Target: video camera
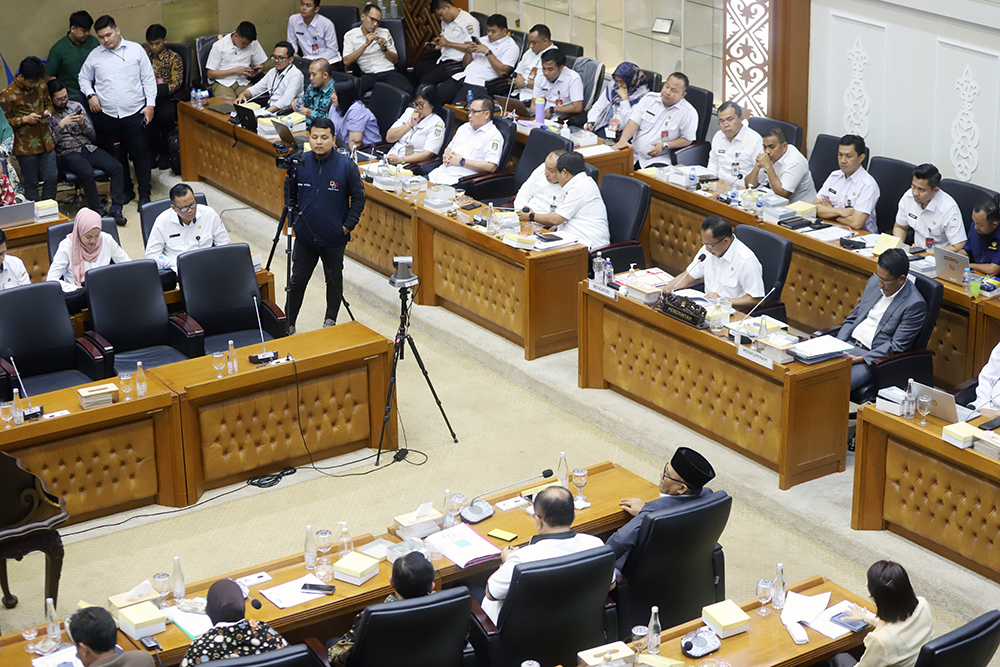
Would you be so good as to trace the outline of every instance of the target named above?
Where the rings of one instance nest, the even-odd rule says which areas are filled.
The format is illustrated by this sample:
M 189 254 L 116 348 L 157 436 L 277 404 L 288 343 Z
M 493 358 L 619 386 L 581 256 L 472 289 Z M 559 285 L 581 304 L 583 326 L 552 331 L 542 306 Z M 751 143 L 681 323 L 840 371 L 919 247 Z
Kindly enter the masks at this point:
M 276 166 L 287 171 L 301 164 L 302 164 L 303 151 L 299 148 L 290 146 L 281 142 L 273 142 L 273 146 L 278 154 L 276 158 Z

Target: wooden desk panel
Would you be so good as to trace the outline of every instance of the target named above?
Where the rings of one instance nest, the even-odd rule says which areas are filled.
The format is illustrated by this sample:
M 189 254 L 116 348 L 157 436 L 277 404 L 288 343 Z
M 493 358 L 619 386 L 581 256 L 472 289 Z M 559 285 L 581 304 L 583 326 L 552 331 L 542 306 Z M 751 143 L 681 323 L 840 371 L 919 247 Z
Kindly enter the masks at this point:
M 67 409 L 69 415 L 31 422 L 3 431 L 1 450 L 22 460 L 28 470 L 44 480 L 50 492 L 63 499 L 74 523 L 152 503 L 170 506 L 187 505 L 183 471 L 183 457 L 179 446 L 180 430 L 174 393 L 147 372 L 147 396 L 84 411 L 80 407 L 76 387 L 32 397 L 34 405 L 43 405 L 46 413 Z M 103 380 L 86 386 L 109 383 L 117 380 Z
M 413 209 L 412 203 L 380 189 L 365 181 L 366 203 L 358 224 L 352 232 L 352 238 L 346 249 L 346 255 L 387 276 L 394 272 L 392 261 L 395 256 L 414 256 Z
M 960 449 L 942 440 L 940 431 L 947 423 L 933 416 L 927 417 L 931 425 L 923 427 L 912 421 L 883 412 L 867 404 L 858 413 L 852 517 L 851 527 L 856 530 L 890 530 L 995 581 L 1000 581 L 1000 554 L 995 547 L 996 536 L 1000 531 L 1000 461 L 970 449 Z M 986 421 L 981 417 L 972 423 Z
M 979 303 L 975 312 L 976 322 L 973 328 L 976 341 L 973 347 L 974 353 L 971 362 L 971 367 L 966 379 L 976 377 L 986 364 L 993 350 L 1000 342 L 1000 299 L 994 297 Z
M 23 261 L 28 272 L 32 283 L 45 281 L 50 264 L 48 252 L 47 230 L 50 226 L 72 221 L 61 212 L 57 220 L 46 222 L 32 222 L 4 229 L 7 239 L 7 248 L 9 253 L 17 257 Z
M 846 357 L 814 365 L 776 363 L 771 371 L 739 356 L 736 347 L 725 338 L 694 328 L 622 297 L 615 302 L 590 291 L 583 281 L 579 285 L 580 315 L 579 386 L 583 388 L 610 388 L 663 413 L 778 472 L 781 489 L 845 469 L 850 365 Z
M 393 343 L 358 323 L 353 322 L 275 340 L 270 346 L 282 355 L 291 354 L 297 362 L 254 368 L 247 357 L 260 349 L 254 346 L 237 349 L 241 372 L 217 379 L 209 355 L 149 370 L 152 374 L 177 394 L 189 504 L 197 501 L 205 491 L 310 460 L 302 442 L 302 432 L 313 456 L 330 457 L 377 444 L 387 395 Z M 396 443 L 395 417 L 390 416 L 391 441 Z

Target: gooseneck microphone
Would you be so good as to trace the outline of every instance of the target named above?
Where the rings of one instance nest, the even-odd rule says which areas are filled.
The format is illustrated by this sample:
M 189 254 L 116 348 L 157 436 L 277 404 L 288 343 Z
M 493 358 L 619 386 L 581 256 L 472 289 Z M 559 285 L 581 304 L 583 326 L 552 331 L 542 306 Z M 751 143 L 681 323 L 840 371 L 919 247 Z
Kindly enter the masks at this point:
M 21 376 L 15 362 L 11 348 L 5 349 L 5 355 L 10 361 L 20 386 L 21 394 L 26 400 L 29 408 L 22 410 L 23 419 L 27 420 L 35 420 L 40 418 L 44 410 L 41 405 L 33 407 L 29 396 L 25 389 Z
M 257 354 L 252 354 L 248 357 L 251 364 L 262 364 L 274 361 L 278 357 L 277 352 L 273 351 L 267 352 L 266 345 L 264 337 L 258 304 L 258 299 L 256 294 L 252 293 L 252 297 L 254 302 L 254 311 L 257 317 L 262 347 L 262 352 Z
M 493 515 L 495 511 L 492 505 L 481 498 L 488 495 L 541 478 L 550 478 L 554 475 L 552 469 L 544 469 L 541 474 L 510 484 L 492 490 L 475 497 L 470 504 L 462 508 L 460 512 L 461 517 L 469 524 L 474 524 L 480 522 Z
M 686 269 L 679 275 L 677 280 L 674 286 L 670 292 L 672 295 L 679 285 L 681 281 L 681 276 L 688 274 L 688 270 Z M 704 252 L 696 258 L 698 262 L 702 262 L 706 259 L 706 255 Z

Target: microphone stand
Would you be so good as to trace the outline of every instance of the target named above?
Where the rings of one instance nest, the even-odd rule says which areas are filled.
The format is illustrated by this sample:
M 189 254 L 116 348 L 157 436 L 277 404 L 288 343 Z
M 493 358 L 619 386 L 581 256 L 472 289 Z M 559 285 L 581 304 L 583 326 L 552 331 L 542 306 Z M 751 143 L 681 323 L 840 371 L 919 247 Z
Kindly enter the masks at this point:
M 255 364 L 264 364 L 274 361 L 277 356 L 277 352 L 273 351 L 267 352 L 259 309 L 258 299 L 256 294 L 252 294 L 254 305 L 254 310 L 258 321 L 258 325 L 261 339 L 262 348 L 262 352 L 258 354 L 250 354 L 249 359 L 250 363 Z
M 777 287 L 772 287 L 753 308 L 744 315 L 737 324 L 737 326 L 734 331 L 734 340 L 738 336 L 742 337 L 743 334 L 739 334 L 735 333 L 741 329 L 745 320 L 762 304 L 763 304 L 776 288 Z M 740 345 L 740 341 L 736 341 L 736 345 Z
M 675 292 L 681 281 L 681 277 L 689 273 L 686 268 L 678 277 L 676 282 L 670 292 L 672 294 Z M 698 262 L 703 262 L 705 259 L 705 253 L 703 253 L 697 258 Z
M 469 504 L 460 510 L 460 515 L 467 523 L 472 524 L 480 522 L 493 515 L 496 512 L 491 504 L 481 499 L 485 496 L 541 478 L 550 478 L 554 475 L 552 469 L 546 469 L 539 475 L 533 476 L 517 482 L 503 486 L 476 496 Z
M 29 396 L 26 391 L 20 374 L 15 362 L 13 355 L 9 354 L 10 361 L 18 380 L 21 389 L 21 393 L 28 403 L 28 408 L 22 411 L 22 416 L 26 421 L 35 420 L 41 417 L 43 410 L 42 406 L 33 407 Z

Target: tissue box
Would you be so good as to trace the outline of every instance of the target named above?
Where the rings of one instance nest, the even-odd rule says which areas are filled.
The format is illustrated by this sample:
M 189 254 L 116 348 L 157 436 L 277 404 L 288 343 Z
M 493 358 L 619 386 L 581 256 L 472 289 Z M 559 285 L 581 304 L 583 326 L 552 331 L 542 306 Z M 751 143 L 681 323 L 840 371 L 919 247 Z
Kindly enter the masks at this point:
M 126 601 L 122 600 L 128 592 L 108 597 L 108 601 L 112 615 L 118 620 L 119 614 L 122 609 L 133 606 L 146 601 L 152 602 L 159 599 L 159 595 L 155 590 L 151 590 L 147 595 L 132 600 Z
M 379 570 L 379 560 L 354 551 L 339 559 L 333 566 L 335 579 L 359 586 L 375 576 Z
M 145 601 L 138 604 L 132 605 L 119 610 L 119 626 L 124 633 L 134 640 L 164 632 L 166 628 L 166 619 L 162 611 L 151 602 Z
M 414 517 L 415 511 L 398 516 L 394 518 L 395 525 L 397 529 L 397 535 L 406 538 L 423 538 L 441 529 L 439 525 L 442 514 L 432 508 L 428 512 L 418 519 Z
M 451 200 L 435 197 L 430 197 L 430 196 L 423 201 L 423 205 L 427 208 L 435 211 L 441 213 L 445 212 L 453 206 L 453 200 Z
M 383 538 L 379 538 L 355 549 L 365 555 L 380 561 L 386 560 L 388 548 L 395 544 Z
M 751 618 L 732 600 L 726 600 L 703 608 L 702 621 L 721 638 L 727 638 L 748 630 Z
M 611 652 L 612 661 L 612 665 L 621 665 L 632 664 L 626 660 L 636 653 L 622 641 L 618 641 L 612 643 L 583 651 L 578 653 L 578 658 L 579 662 L 588 667 L 598 666 L 603 664 L 603 660 L 606 653 Z
M 386 548 L 386 561 L 392 564 L 399 558 L 413 551 L 417 551 L 424 546 L 420 540 L 409 539 L 405 539 L 402 543 L 393 544 Z

